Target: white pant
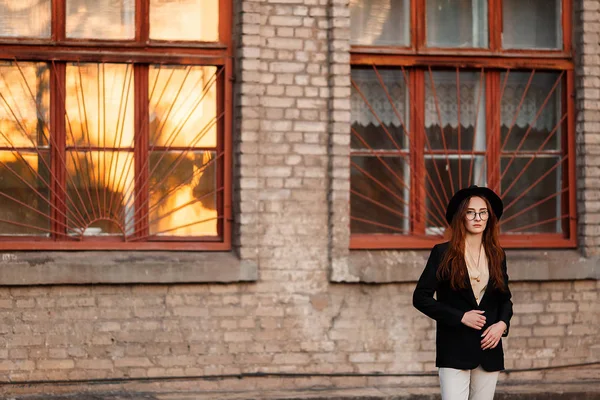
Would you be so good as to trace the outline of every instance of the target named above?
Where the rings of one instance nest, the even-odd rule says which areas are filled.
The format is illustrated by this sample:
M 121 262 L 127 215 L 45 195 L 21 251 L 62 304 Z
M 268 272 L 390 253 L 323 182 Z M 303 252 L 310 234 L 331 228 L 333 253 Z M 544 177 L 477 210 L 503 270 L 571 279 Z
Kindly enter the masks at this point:
M 495 389 L 499 374 L 499 371 L 493 372 L 487 372 L 480 366 L 472 370 L 461 370 L 450 368 L 439 368 L 439 372 L 442 400 L 493 400 Z

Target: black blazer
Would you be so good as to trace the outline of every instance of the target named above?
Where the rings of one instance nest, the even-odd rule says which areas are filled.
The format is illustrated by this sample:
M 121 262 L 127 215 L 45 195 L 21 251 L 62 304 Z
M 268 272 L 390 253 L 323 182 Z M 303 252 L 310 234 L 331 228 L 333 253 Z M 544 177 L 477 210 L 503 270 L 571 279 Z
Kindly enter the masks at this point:
M 438 280 L 436 274 L 443 256 L 448 247 L 448 242 L 434 246 L 426 266 L 418 282 L 413 295 L 413 306 L 437 322 L 436 341 L 436 366 L 460 369 L 473 369 L 481 365 L 485 371 L 498 371 L 504 369 L 504 358 L 501 340 L 495 349 L 481 350 L 481 336 L 487 327 L 499 321 L 504 321 L 509 328 L 513 312 L 510 290 L 503 292 L 493 287 L 493 283 L 488 284 L 483 298 L 478 306 L 469 281 L 465 289 L 453 290 L 450 285 L 448 280 Z M 468 327 L 460 322 L 464 313 L 474 309 L 485 310 L 486 324 L 481 331 Z M 505 258 L 501 264 L 507 290 L 508 288 L 508 278 Z M 507 336 L 508 330 L 502 336 Z M 435 292 L 437 300 L 433 298 Z

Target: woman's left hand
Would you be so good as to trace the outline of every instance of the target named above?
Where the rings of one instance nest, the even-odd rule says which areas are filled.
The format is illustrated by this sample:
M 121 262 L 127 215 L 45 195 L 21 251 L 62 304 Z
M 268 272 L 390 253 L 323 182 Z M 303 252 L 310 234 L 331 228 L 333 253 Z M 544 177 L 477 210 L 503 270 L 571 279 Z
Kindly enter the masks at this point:
M 481 342 L 481 346 L 483 350 L 492 349 L 496 347 L 501 339 L 503 333 L 507 327 L 505 322 L 500 321 L 492 325 L 487 328 L 482 335 L 483 338 Z

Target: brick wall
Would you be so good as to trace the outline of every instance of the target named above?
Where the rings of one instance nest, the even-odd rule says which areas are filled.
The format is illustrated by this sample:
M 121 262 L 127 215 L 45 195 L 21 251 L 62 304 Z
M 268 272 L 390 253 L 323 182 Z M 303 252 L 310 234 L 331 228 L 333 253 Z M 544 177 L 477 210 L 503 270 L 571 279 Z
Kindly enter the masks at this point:
M 256 372 L 330 373 L 335 372 L 383 372 L 394 373 L 434 371 L 434 332 L 432 322 L 411 307 L 412 284 L 384 285 L 327 285 L 323 263 L 321 268 L 295 273 L 288 269 L 268 270 L 262 283 L 219 285 L 59 287 L 6 289 L 0 292 L 0 341 L 0 377 L 4 380 L 30 380 L 217 375 Z M 591 281 L 573 282 L 513 283 L 515 313 L 509 338 L 505 339 L 507 350 L 507 368 L 531 368 L 590 362 L 600 360 L 600 312 L 598 308 L 598 283 Z M 552 373 L 554 380 L 571 380 L 577 374 L 567 369 L 558 371 L 535 371 L 537 378 Z M 327 378 L 318 382 L 342 386 L 352 382 Z M 511 379 L 531 378 L 531 373 L 513 373 Z M 294 385 L 311 385 L 310 381 L 298 380 Z M 281 387 L 293 384 L 280 382 Z
M 259 266 L 257 283 L 211 284 L 23 287 L 0 288 L 0 379 L 11 381 L 216 375 L 261 372 L 309 373 L 389 373 L 434 372 L 434 324 L 410 306 L 414 283 L 384 284 L 330 283 L 331 276 L 340 281 L 355 280 L 348 272 L 349 106 L 349 16 L 346 0 L 246 0 L 236 3 L 236 112 L 235 129 L 234 248 L 240 258 Z M 582 280 L 546 282 L 513 282 L 515 313 L 510 336 L 506 341 L 508 368 L 523 369 L 600 361 L 599 281 Z M 600 61 L 596 67 L 598 38 L 577 40 L 582 46 L 578 83 L 578 128 L 582 249 L 588 254 L 598 253 L 598 182 L 600 119 L 595 121 Z M 203 387 L 213 389 L 285 387 L 324 385 L 353 386 L 399 381 L 399 379 L 312 377 L 292 379 L 230 380 L 205 382 Z M 516 372 L 502 379 L 545 379 L 556 381 L 587 377 L 589 370 L 567 369 Z M 586 33 L 598 27 L 598 1 L 587 1 L 576 13 Z M 429 377 L 411 377 L 407 382 L 434 382 Z
M 580 0 L 575 2 L 574 29 L 574 37 L 576 52 L 576 107 L 578 112 L 577 119 L 577 150 L 578 188 L 587 190 L 578 190 L 579 234 L 579 244 L 584 253 L 588 255 L 600 255 L 600 101 L 600 60 L 599 56 L 600 46 L 600 0 Z

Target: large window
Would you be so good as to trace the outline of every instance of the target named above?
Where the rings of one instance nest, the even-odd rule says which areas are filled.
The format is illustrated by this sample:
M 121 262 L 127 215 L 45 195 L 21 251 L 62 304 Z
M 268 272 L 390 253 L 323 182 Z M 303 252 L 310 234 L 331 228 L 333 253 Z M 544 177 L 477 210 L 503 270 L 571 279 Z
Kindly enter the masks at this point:
M 230 178 L 231 65 L 230 6 L 226 0 L 4 0 L 0 5 L 0 249 L 161 249 L 220 250 L 229 248 Z
M 425 248 L 442 239 L 448 228 L 444 215 L 446 204 L 455 191 L 473 184 L 491 187 L 503 197 L 506 211 L 501 222 L 502 243 L 507 247 L 571 247 L 575 245 L 575 183 L 573 79 L 570 30 L 570 0 L 531 1 L 495 0 L 350 0 L 352 53 L 351 200 L 351 248 Z

